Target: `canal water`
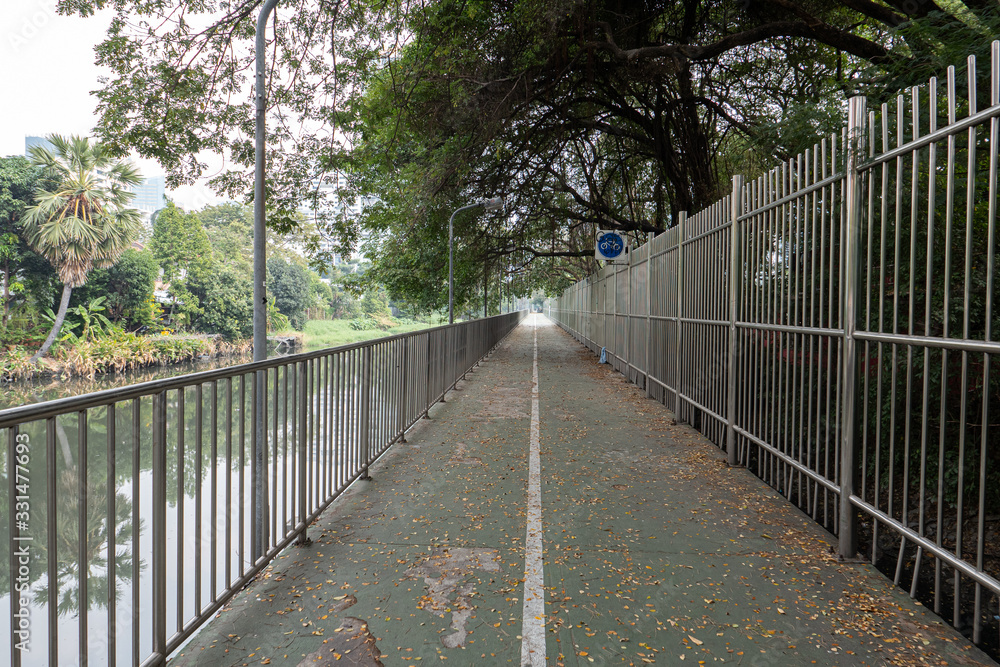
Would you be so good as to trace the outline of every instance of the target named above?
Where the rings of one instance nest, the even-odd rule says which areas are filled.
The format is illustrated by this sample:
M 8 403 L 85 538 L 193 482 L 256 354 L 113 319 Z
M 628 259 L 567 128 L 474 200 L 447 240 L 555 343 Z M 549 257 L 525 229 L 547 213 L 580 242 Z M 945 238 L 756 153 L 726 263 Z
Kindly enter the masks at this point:
M 0 475 L 0 545 L 12 545 L 0 553 L 0 665 L 10 661 L 12 620 L 27 628 L 23 649 L 16 652 L 23 666 L 49 665 L 53 646 L 58 652 L 58 665 L 137 664 L 152 652 L 152 639 L 149 634 L 153 584 L 150 563 L 155 547 L 152 531 L 152 400 L 133 400 L 60 417 L 54 422 L 55 461 L 48 461 L 46 421 L 25 424 L 18 433 L 12 461 L 7 431 L 0 432 L 0 472 L 17 470 L 18 476 Z M 241 377 L 167 393 L 166 509 L 167 637 L 183 629 L 200 609 L 207 608 L 233 577 L 248 568 L 253 498 L 251 470 L 251 379 Z M 295 457 L 296 377 L 268 377 L 268 423 L 273 447 L 268 465 L 273 513 L 272 534 L 282 534 L 296 514 L 295 468 L 304 464 Z M 100 378 L 12 384 L 0 388 L 1 407 L 12 407 L 250 361 L 230 357 L 201 363 L 181 364 Z M 330 365 L 310 390 L 309 400 L 322 407 L 311 427 L 320 431 L 338 428 L 331 388 L 350 399 L 356 372 Z M 343 484 L 346 467 L 326 455 L 331 485 Z M 20 591 L 19 619 L 12 618 L 12 591 Z M 321 453 L 313 452 L 305 466 L 322 466 Z M 49 545 L 56 549 L 55 559 L 49 558 Z

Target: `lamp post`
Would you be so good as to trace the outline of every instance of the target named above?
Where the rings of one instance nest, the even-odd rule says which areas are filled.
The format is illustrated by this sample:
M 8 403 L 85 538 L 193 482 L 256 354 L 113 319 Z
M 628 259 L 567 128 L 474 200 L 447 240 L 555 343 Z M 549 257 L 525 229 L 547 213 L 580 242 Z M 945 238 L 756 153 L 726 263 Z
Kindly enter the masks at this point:
M 503 197 L 495 197 L 458 208 L 451 215 L 449 219 L 449 324 L 453 324 L 454 320 L 453 311 L 453 221 L 456 214 L 461 211 L 483 206 L 488 211 L 499 210 L 503 205 Z
M 265 288 L 266 266 L 265 261 L 266 235 L 264 177 L 266 99 L 265 94 L 265 68 L 266 22 L 279 0 L 266 0 L 258 17 L 255 44 L 255 160 L 253 266 L 253 360 L 257 361 L 266 360 L 266 292 Z M 251 551 L 252 559 L 254 563 L 266 553 L 269 545 L 265 453 L 266 446 L 265 419 L 266 371 L 255 371 L 255 395 L 253 451 L 254 467 L 254 508 L 255 520 Z

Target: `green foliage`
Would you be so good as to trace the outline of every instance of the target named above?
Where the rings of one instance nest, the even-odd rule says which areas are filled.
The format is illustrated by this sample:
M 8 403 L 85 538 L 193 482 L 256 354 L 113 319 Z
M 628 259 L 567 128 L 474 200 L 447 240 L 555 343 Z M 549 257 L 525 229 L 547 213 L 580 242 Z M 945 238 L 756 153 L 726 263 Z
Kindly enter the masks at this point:
M 157 212 L 153 219 L 153 233 L 149 248 L 163 272 L 164 281 L 170 282 L 182 276 L 182 272 L 192 272 L 206 269 L 212 263 L 212 247 L 207 234 L 198 215 L 182 211 L 172 202 L 168 202 L 166 207 Z
M 287 317 L 292 327 L 297 330 L 302 330 L 305 324 L 305 311 L 313 302 L 310 280 L 305 267 L 298 263 L 277 257 L 268 260 L 267 265 L 268 276 L 267 289 L 269 295 L 280 313 Z
M 227 341 L 251 337 L 253 332 L 253 293 L 252 282 L 239 270 L 223 263 L 217 263 L 211 273 L 200 273 L 191 275 L 187 282 L 192 294 L 200 304 L 200 310 L 191 323 L 199 331 L 206 333 L 221 334 Z
M 206 207 L 197 213 L 207 233 L 215 255 L 226 258 L 227 262 L 241 264 L 246 272 L 252 273 L 253 251 L 253 216 L 251 208 L 233 203 L 227 203 L 219 205 Z
M 103 304 L 107 297 L 102 296 L 94 299 L 88 303 L 69 310 L 69 317 L 79 324 L 80 330 L 78 340 L 83 341 L 94 340 L 114 333 L 116 329 L 114 325 L 102 312 L 106 310 Z
M 51 272 L 31 249 L 21 236 L 21 218 L 25 210 L 33 201 L 33 193 L 41 174 L 27 159 L 19 156 L 0 158 L 0 269 L 3 275 L 3 292 L 0 296 L 3 300 L 2 324 L 6 328 L 12 307 L 24 304 L 33 296 L 32 286 L 37 288 Z
M 388 301 L 385 290 L 376 288 L 368 290 L 365 294 L 364 298 L 361 302 L 361 309 L 365 316 L 372 318 L 376 318 L 380 317 L 384 318 L 391 317 Z
M 153 293 L 159 266 L 151 252 L 130 249 L 125 251 L 116 265 L 107 269 L 95 269 L 86 285 L 74 291 L 74 302 L 87 302 L 104 294 L 107 298 L 106 306 L 109 319 L 127 328 L 152 325 L 154 321 Z
M 349 321 L 349 325 L 351 329 L 359 331 L 380 329 L 379 323 L 373 318 L 369 316 L 369 317 L 356 318 Z

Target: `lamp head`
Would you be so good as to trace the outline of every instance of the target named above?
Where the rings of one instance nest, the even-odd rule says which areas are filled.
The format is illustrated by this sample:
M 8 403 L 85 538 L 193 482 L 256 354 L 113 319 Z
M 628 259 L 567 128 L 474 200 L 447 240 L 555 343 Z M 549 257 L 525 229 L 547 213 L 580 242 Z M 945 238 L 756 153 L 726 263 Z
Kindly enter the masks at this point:
M 486 211 L 493 211 L 498 210 L 502 208 L 504 204 L 504 199 L 501 195 L 500 197 L 496 197 L 487 199 L 482 202 L 484 206 Z

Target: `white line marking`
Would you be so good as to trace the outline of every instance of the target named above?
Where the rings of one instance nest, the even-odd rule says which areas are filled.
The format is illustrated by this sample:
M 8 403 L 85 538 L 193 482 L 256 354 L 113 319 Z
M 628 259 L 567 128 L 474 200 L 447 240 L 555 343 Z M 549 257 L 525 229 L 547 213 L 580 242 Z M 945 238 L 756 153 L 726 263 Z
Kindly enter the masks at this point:
M 534 329 L 534 341 L 532 387 L 532 406 L 531 410 L 526 541 L 521 663 L 522 667 L 544 667 L 546 663 L 543 560 L 541 508 L 539 411 L 537 327 Z M 533 316 L 533 325 L 538 321 Z

